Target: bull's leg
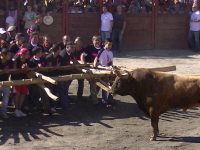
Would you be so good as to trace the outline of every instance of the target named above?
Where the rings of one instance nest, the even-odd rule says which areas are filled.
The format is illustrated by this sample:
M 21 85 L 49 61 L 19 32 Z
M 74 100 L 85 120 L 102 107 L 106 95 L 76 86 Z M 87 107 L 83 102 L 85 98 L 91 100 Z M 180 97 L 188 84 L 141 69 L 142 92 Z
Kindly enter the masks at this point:
M 157 116 L 152 116 L 151 119 L 151 125 L 153 129 L 153 134 L 150 139 L 150 141 L 155 141 L 157 136 L 159 133 L 158 123 L 159 121 L 159 116 L 155 115 Z

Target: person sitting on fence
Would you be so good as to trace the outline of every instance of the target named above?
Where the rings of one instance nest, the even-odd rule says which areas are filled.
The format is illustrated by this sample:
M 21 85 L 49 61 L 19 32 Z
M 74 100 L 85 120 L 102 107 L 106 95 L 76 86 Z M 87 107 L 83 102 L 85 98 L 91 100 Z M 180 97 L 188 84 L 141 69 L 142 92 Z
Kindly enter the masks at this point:
M 111 50 L 112 48 L 112 41 L 109 37 L 109 39 L 106 39 L 103 50 L 99 52 L 97 56 L 94 61 L 94 65 L 96 68 L 98 64 L 102 66 L 108 67 L 106 66 L 112 66 L 113 64 L 113 54 Z M 102 101 L 101 101 L 103 105 L 107 106 L 105 107 L 109 107 L 111 106 L 110 104 L 112 103 L 110 103 L 113 98 L 111 94 L 110 94 L 104 90 L 102 88 Z M 104 79 L 105 81 L 105 83 L 109 84 L 108 79 Z
M 5 73 L 8 69 L 12 69 L 13 67 L 13 63 L 10 56 L 11 56 L 9 50 L 7 48 L 3 48 L 0 53 L 0 70 L 4 71 Z M 8 118 L 7 111 L 8 104 L 10 93 L 10 87 L 1 87 L 0 89 L 0 93 L 2 97 L 2 107 L 0 109 L 0 116 L 5 119 Z M 7 74 L 3 74 L 5 75 L 1 75 L 0 80 L 1 81 L 7 81 L 9 80 L 9 76 L 11 75 Z

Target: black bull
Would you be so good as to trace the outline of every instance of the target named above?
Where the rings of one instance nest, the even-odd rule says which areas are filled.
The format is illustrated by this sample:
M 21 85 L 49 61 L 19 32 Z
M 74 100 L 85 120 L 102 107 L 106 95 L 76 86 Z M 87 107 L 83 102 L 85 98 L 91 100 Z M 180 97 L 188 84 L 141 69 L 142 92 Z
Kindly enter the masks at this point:
M 135 100 L 141 110 L 148 115 L 151 119 L 151 123 L 153 130 L 153 135 L 150 140 L 155 140 L 159 132 L 158 123 L 160 114 L 161 114 L 172 108 L 182 108 L 185 110 L 188 108 L 200 105 L 200 77 L 194 76 L 195 77 L 181 76 L 151 71 L 147 69 L 137 69 L 129 73 L 125 77 L 121 76 L 122 77 L 116 77 L 111 90 L 113 94 L 118 94 L 123 96 L 127 95 L 131 95 Z

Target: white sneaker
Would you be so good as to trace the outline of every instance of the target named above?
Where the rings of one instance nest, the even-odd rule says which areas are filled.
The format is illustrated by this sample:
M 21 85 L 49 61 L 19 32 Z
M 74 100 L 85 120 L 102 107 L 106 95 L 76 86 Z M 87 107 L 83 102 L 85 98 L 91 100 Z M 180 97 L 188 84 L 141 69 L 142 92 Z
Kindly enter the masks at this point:
M 17 108 L 14 112 L 16 117 L 18 118 L 23 116 L 20 115 L 20 113 L 18 109 Z
M 24 113 L 20 110 L 19 111 L 19 112 L 19 113 L 21 117 L 26 117 L 28 115 Z

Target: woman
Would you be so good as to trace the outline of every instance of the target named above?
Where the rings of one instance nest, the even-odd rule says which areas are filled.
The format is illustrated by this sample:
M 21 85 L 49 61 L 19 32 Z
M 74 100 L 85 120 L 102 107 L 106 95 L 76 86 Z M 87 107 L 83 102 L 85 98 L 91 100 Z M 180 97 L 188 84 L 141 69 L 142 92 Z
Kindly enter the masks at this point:
M 23 20 L 25 22 L 24 29 L 26 33 L 27 31 L 31 26 L 32 25 L 34 24 L 35 16 L 36 18 L 36 14 L 33 10 L 32 12 L 32 8 L 29 4 L 27 7 L 27 10 L 24 15 Z

